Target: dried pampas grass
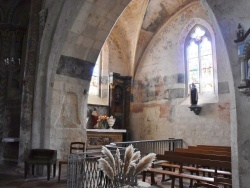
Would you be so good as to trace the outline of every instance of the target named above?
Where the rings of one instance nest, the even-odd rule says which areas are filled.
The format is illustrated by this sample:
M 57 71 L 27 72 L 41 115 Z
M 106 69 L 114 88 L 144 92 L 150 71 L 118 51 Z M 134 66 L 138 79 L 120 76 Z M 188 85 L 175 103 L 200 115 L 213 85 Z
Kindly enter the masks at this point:
M 136 167 L 132 169 L 134 170 L 134 176 L 145 170 L 147 170 L 155 159 L 156 155 L 155 153 L 151 153 L 146 156 L 145 156 L 139 161 L 141 157 L 141 155 L 140 151 L 134 152 L 135 149 L 134 149 L 133 145 L 130 145 L 126 148 L 124 158 L 124 163 L 121 159 L 120 152 L 118 148 L 116 150 L 114 157 L 113 156 L 109 149 L 103 146 L 102 151 L 102 152 L 105 157 L 98 160 L 99 164 L 99 167 L 110 180 L 114 181 L 115 177 L 126 177 L 126 176 L 132 168 L 130 167 Z
M 109 179 L 113 181 L 114 179 L 114 172 L 112 168 L 108 162 L 104 159 L 102 158 L 101 157 L 98 161 L 99 163 L 98 167 L 103 171 L 105 175 L 107 175 Z
M 135 169 L 134 174 L 135 175 L 136 175 L 145 170 L 146 170 L 151 167 L 152 162 L 155 160 L 156 156 L 156 154 L 154 153 L 149 153 L 148 155 L 143 157 L 139 162 Z
M 109 163 L 115 173 L 115 166 L 116 166 L 114 158 L 112 154 L 109 149 L 108 149 L 104 146 L 103 145 L 102 150 L 103 155 L 104 155 L 107 157 L 105 158 L 108 163 Z
M 118 148 L 117 148 L 115 156 L 116 170 L 118 171 L 116 171 L 118 175 L 121 171 L 121 168 L 122 162 L 120 158 L 120 152 Z
M 125 151 L 124 162 L 124 166 L 123 173 L 126 174 L 128 173 L 131 167 L 131 163 L 134 151 L 134 149 L 133 145 L 129 145 L 126 149 Z
M 132 161 L 136 161 L 139 160 L 140 156 L 141 157 L 140 151 L 138 151 L 134 153 L 132 157 Z

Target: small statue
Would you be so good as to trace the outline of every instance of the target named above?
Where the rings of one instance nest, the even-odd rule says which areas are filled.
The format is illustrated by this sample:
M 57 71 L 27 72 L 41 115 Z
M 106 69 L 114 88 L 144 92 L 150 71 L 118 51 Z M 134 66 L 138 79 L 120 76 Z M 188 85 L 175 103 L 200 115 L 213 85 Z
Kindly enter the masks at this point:
M 242 24 L 239 24 L 237 30 L 237 39 L 238 39 L 242 38 L 244 34 L 244 30 L 241 25 Z
M 93 126 L 94 128 L 98 128 L 98 124 L 97 119 L 98 121 L 98 115 L 97 108 L 95 107 L 91 115 L 92 116 Z
M 193 83 L 192 82 L 190 89 L 191 89 L 190 93 L 191 105 L 197 105 L 198 101 L 198 92 L 196 88 L 196 85 Z

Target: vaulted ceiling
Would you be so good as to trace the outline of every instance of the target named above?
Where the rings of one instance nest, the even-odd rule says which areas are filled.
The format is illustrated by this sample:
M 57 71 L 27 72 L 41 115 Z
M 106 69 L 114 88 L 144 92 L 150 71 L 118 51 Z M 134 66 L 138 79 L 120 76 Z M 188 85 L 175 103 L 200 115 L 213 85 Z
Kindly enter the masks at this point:
M 136 0 L 132 0 L 117 21 L 110 35 L 117 40 L 122 50 L 131 76 L 135 75 L 136 68 L 141 56 L 149 43 L 153 37 L 157 32 L 167 21 L 171 21 L 171 17 L 178 15 L 178 11 L 193 2 L 197 2 L 199 0 Z

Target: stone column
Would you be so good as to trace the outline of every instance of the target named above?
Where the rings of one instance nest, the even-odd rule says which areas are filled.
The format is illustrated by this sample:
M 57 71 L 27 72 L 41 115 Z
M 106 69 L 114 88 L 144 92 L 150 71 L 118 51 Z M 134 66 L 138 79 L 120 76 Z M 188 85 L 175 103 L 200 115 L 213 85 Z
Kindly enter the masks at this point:
M 30 15 L 28 30 L 28 37 L 27 42 L 26 59 L 24 67 L 24 83 L 23 87 L 21 112 L 20 129 L 20 133 L 19 156 L 19 162 L 23 161 L 29 152 L 31 145 L 32 122 L 32 116 L 34 92 L 35 76 L 35 72 L 37 63 L 37 59 L 39 46 L 39 13 L 41 9 L 42 5 L 42 0 L 31 0 Z

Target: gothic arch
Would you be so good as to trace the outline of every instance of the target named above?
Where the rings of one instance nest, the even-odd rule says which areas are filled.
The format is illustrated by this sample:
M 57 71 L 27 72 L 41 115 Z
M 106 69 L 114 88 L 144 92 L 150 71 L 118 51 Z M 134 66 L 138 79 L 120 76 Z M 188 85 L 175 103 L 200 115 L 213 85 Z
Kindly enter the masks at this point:
M 67 88 L 73 92 L 76 97 L 77 108 L 79 113 L 80 129 L 75 130 L 76 135 L 81 135 L 80 139 L 86 139 L 86 134 L 84 130 L 87 105 L 87 96 L 83 94 L 83 90 L 89 88 L 89 83 L 91 76 L 88 71 L 93 67 L 100 51 L 109 33 L 119 16 L 131 0 L 121 1 L 115 1 L 111 8 L 109 2 L 99 3 L 100 1 L 91 2 L 82 0 L 72 4 L 72 0 L 66 0 L 64 3 L 56 2 L 60 8 L 57 13 L 58 21 L 54 20 L 48 20 L 44 29 L 44 34 L 41 43 L 41 54 L 39 58 L 39 63 L 35 94 L 35 98 L 34 111 L 39 111 L 42 113 L 35 113 L 35 116 L 33 120 L 33 130 L 43 132 L 39 139 L 34 139 L 32 145 L 34 147 L 41 145 L 44 147 L 58 147 L 50 141 L 51 139 L 50 135 L 53 134 L 53 130 L 55 119 L 52 114 L 56 113 L 52 110 L 57 108 L 52 102 L 52 98 L 56 90 L 61 92 L 63 96 Z M 95 11 L 97 7 L 102 8 L 102 12 L 106 12 L 108 15 L 99 15 L 100 11 Z M 71 72 L 63 69 L 69 61 L 72 63 L 69 67 Z M 89 17 L 98 18 L 97 23 L 89 22 Z M 87 70 L 86 74 L 78 74 L 79 72 Z M 59 81 L 62 85 L 62 88 L 58 87 Z M 58 109 L 64 104 L 59 103 Z M 118 12 L 114 7 L 120 7 Z M 69 88 L 73 85 L 77 86 L 70 89 Z M 52 25 L 56 25 L 54 29 Z M 82 41 L 80 45 L 78 41 Z M 59 153 L 59 156 L 64 154 Z M 50 39 L 52 35 L 54 38 Z M 59 63 L 66 63 L 63 65 Z M 57 79 L 63 79 L 60 81 Z
M 183 29 L 181 35 L 180 33 L 179 44 L 180 49 L 178 52 L 179 56 L 178 54 L 179 59 L 178 62 L 179 62 L 178 67 L 178 72 L 186 72 L 185 53 L 186 43 L 186 39 L 189 34 L 196 25 L 200 25 L 207 29 L 210 35 L 211 39 L 213 54 L 213 60 L 214 78 L 214 83 L 215 93 L 218 94 L 218 85 L 217 66 L 217 59 L 215 41 L 215 34 L 210 24 L 206 22 L 206 21 L 199 18 L 192 18 L 185 26 Z M 185 85 L 187 85 L 187 77 L 186 73 L 184 77 L 185 79 Z M 185 96 L 187 96 L 187 86 L 185 92 L 186 93 Z

